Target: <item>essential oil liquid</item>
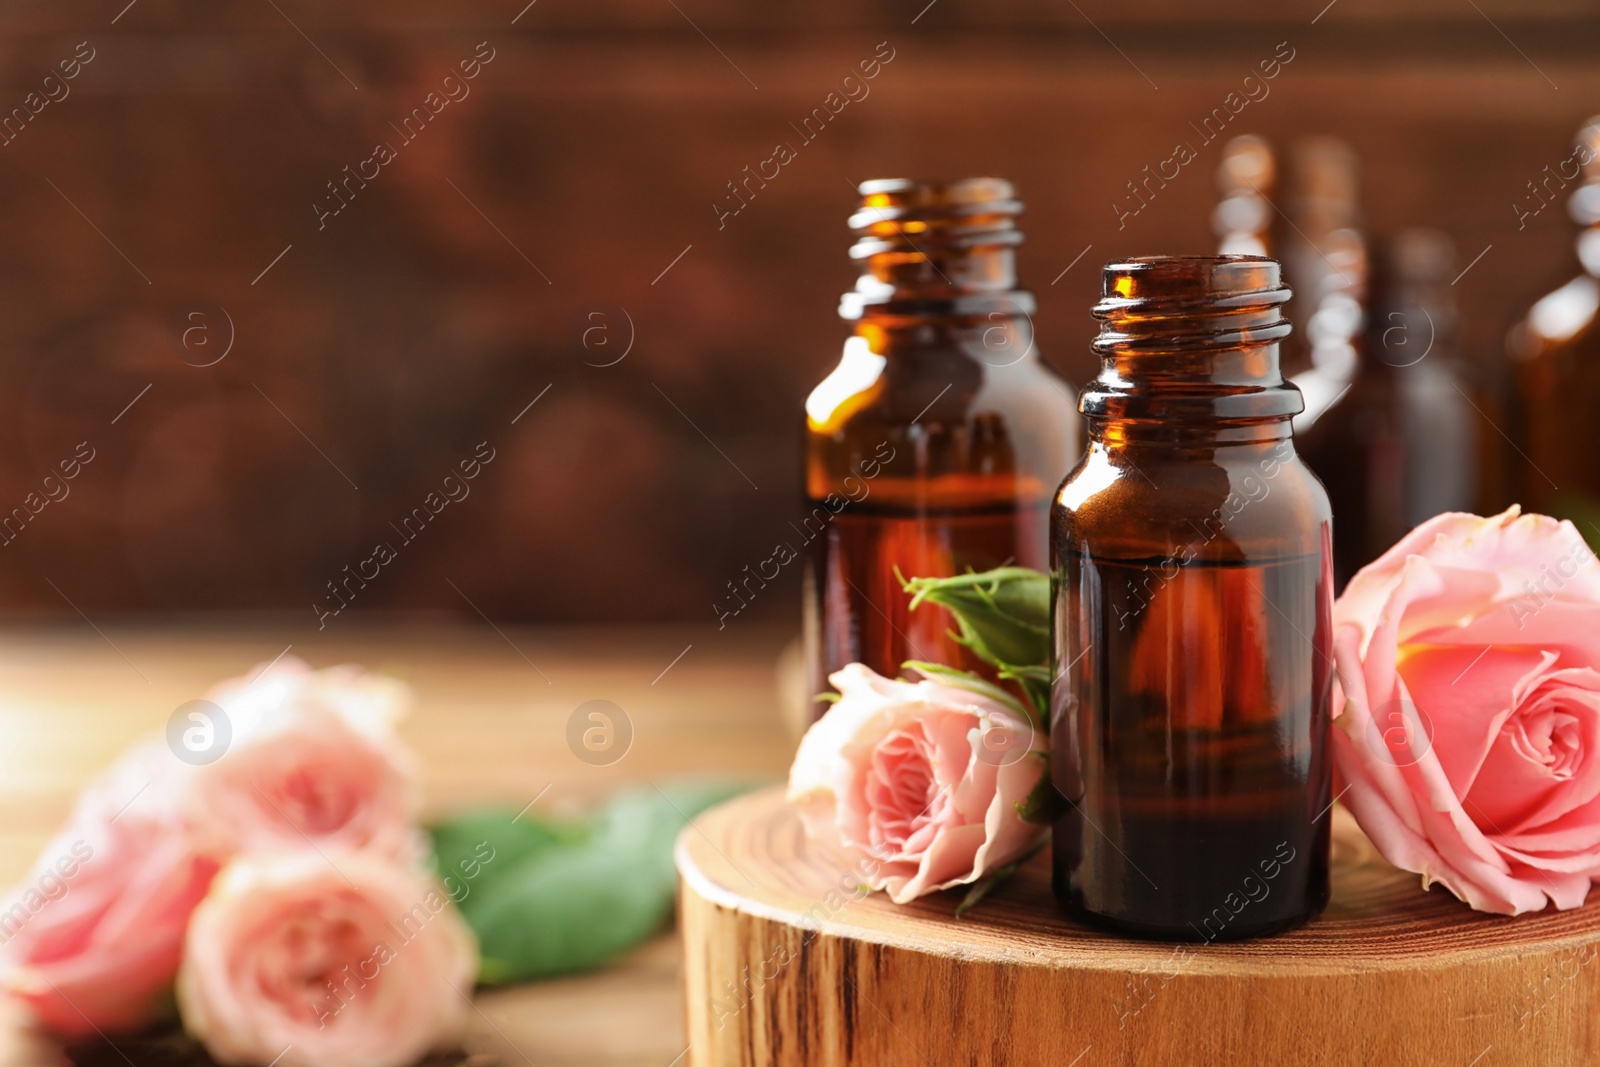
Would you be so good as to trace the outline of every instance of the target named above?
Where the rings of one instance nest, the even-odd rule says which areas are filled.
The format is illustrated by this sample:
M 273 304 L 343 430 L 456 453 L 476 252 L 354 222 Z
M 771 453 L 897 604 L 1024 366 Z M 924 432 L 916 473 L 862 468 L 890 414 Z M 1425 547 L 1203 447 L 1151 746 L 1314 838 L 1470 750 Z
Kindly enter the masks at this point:
M 1034 341 L 1035 298 L 1017 283 L 1015 251 L 1024 238 L 1015 221 L 1024 208 L 1010 183 L 995 177 L 949 181 L 873 180 L 860 185 L 861 202 L 848 221 L 855 238 L 849 254 L 859 271 L 855 287 L 841 297 L 839 313 L 851 326 L 837 365 L 807 396 L 804 441 L 807 514 L 796 526 L 806 544 L 805 661 L 810 695 L 828 692 L 827 675 L 859 660 L 885 677 L 898 677 L 907 658 L 977 666 L 946 634 L 954 620 L 934 604 L 911 613 L 894 568 L 907 578 L 951 575 L 1012 563 L 1046 569 L 1049 501 L 1082 450 L 1072 391 L 1041 358 Z M 830 706 L 818 701 L 811 706 L 818 717 Z
M 1331 692 L 1325 552 L 1264 563 L 1089 558 L 1063 550 L 1056 611 L 1057 640 L 1077 661 L 1058 678 L 1053 696 L 1053 774 L 1068 803 L 1055 828 L 1054 872 L 1058 894 L 1070 912 L 1090 922 L 1142 936 L 1209 941 L 1264 935 L 1296 926 L 1327 903 L 1330 776 L 1325 744 Z
M 948 576 L 1013 564 L 1046 570 L 1049 499 L 1021 500 L 1007 498 L 989 505 L 964 508 L 893 507 L 850 504 L 833 516 L 812 539 L 806 594 L 810 695 L 828 691 L 827 675 L 857 660 L 885 677 L 900 677 L 904 660 L 914 659 L 945 663 L 969 669 L 990 670 L 949 635 L 956 625 L 945 609 L 928 603 L 911 612 L 895 570 L 905 577 Z M 813 517 L 822 505 L 812 502 Z M 818 716 L 828 706 L 818 703 Z

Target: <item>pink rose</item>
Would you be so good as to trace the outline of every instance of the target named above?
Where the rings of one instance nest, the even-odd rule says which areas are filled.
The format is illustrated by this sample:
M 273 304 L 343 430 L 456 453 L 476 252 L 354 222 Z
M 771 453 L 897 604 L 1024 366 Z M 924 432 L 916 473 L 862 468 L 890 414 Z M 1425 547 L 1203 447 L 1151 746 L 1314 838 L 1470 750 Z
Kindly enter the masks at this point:
M 461 1036 L 477 966 L 477 943 L 442 889 L 415 869 L 369 853 L 304 851 L 235 859 L 220 875 L 194 914 L 177 986 L 178 1003 L 186 1027 L 219 1063 L 308 1067 L 408 1067 L 430 1051 L 453 1046 Z
M 165 993 L 177 970 L 189 915 L 206 892 L 218 865 L 198 854 L 185 826 L 178 796 L 186 768 L 159 740 L 132 749 L 89 788 L 79 801 L 69 823 L 45 849 L 35 867 L 6 900 L 0 913 L 0 986 L 24 1003 L 42 1024 L 63 1035 L 78 1037 L 142 1026 L 164 1010 Z
M 1023 856 L 1041 840 L 1046 828 L 1023 821 L 1016 807 L 1034 790 L 1047 766 L 1045 751 L 1035 749 L 1034 733 L 1027 718 L 998 701 L 968 690 L 929 680 L 912 683 L 884 678 L 856 662 L 829 677 L 842 697 L 805 733 L 790 771 L 788 793 L 812 838 L 858 861 L 872 889 L 886 889 L 896 903 L 972 881 Z
M 207 848 L 222 859 L 239 852 L 304 848 L 371 849 L 393 858 L 414 858 L 422 849 L 412 825 L 418 802 L 411 780 L 413 759 L 396 737 L 394 726 L 409 705 L 409 691 L 402 683 L 349 666 L 315 671 L 292 657 L 275 665 L 253 682 L 241 678 L 218 686 L 207 698 L 224 709 L 233 738 L 221 758 L 194 770 L 186 805 Z
M 1581 906 L 1600 864 L 1600 563 L 1572 524 L 1537 515 L 1520 516 L 1516 507 L 1492 519 L 1446 513 L 1423 524 L 1352 579 L 1334 607 L 1335 656 L 1343 705 L 1332 740 L 1345 802 L 1381 853 L 1393 864 L 1443 884 L 1475 909 L 1507 914 Z
M 347 667 L 315 672 L 293 659 L 273 667 L 254 682 L 227 682 L 210 696 L 226 710 L 231 736 L 222 757 L 202 767 L 181 762 L 161 740 L 139 744 L 86 791 L 70 820 L 19 887 L 0 906 L 0 986 L 21 1001 L 49 1028 L 70 1037 L 137 1028 L 162 1012 L 181 958 L 189 915 L 204 896 L 221 862 L 241 851 L 368 849 L 386 857 L 410 860 L 421 855 L 408 755 L 392 728 L 407 703 L 404 685 Z

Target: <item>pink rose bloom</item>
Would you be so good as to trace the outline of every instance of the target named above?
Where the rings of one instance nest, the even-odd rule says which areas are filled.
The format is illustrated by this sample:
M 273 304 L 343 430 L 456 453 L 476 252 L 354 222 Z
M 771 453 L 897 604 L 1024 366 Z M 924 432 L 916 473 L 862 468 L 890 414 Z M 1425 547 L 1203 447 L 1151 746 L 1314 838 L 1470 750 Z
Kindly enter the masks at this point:
M 433 1050 L 451 1048 L 460 1038 L 478 965 L 476 942 L 442 888 L 418 870 L 368 853 L 330 852 L 325 856 L 303 851 L 237 859 L 224 870 L 194 915 L 176 991 L 185 1026 L 219 1063 L 303 1067 L 408 1067 Z
M 829 677 L 842 697 L 805 733 L 790 771 L 787 797 L 796 805 L 810 837 L 857 861 L 873 890 L 886 889 L 897 904 L 974 880 L 1025 855 L 1040 841 L 1047 828 L 1022 821 L 1017 809 L 1039 782 L 1047 767 L 1044 751 L 1034 749 L 1034 731 L 1025 717 L 1002 703 L 969 690 L 930 680 L 912 683 L 884 678 L 856 662 Z
M 178 968 L 187 922 L 217 871 L 217 863 L 198 854 L 187 831 L 178 796 L 186 768 L 157 740 L 130 750 L 83 794 L 68 824 L 46 848 L 34 868 L 0 906 L 0 986 L 29 1008 L 40 1023 L 63 1035 L 78 1037 L 139 1027 L 171 1007 L 165 995 Z
M 0 986 L 30 1008 L 39 1021 L 58 1033 L 73 1037 L 138 1028 L 171 1006 L 167 995 L 181 959 L 187 923 L 223 860 L 242 850 L 368 849 L 387 857 L 409 860 L 421 855 L 408 755 L 392 729 L 407 701 L 404 685 L 350 667 L 314 672 L 292 658 L 269 670 L 253 684 L 240 680 L 220 686 L 209 698 L 226 710 L 232 737 L 221 759 L 198 768 L 178 760 L 162 739 L 142 743 L 126 754 L 82 796 L 67 826 L 45 850 L 35 868 L 0 906 Z
M 1515 507 L 1494 518 L 1449 513 L 1427 521 L 1352 579 L 1334 607 L 1335 657 L 1343 704 L 1332 739 L 1345 804 L 1386 859 L 1448 889 L 1475 909 L 1506 914 L 1581 906 L 1600 864 L 1600 564 L 1572 524 L 1537 515 L 1520 516 Z
M 413 760 L 393 729 L 410 702 L 405 684 L 349 666 L 314 671 L 293 657 L 271 667 L 253 682 L 240 678 L 217 687 L 206 698 L 225 710 L 233 737 L 222 757 L 195 769 L 188 788 L 186 805 L 206 848 L 222 859 L 240 852 L 306 848 L 370 849 L 394 858 L 413 858 L 423 850 L 413 825 L 418 800 L 411 779 Z

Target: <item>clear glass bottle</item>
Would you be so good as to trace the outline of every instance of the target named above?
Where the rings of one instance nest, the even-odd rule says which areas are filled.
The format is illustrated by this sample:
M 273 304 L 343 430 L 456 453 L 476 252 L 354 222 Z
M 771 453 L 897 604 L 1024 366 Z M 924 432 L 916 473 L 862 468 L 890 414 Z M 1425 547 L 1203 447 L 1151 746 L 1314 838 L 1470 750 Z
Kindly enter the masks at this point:
M 1533 182 L 1519 209 L 1525 220 L 1556 200 L 1567 184 L 1577 182 L 1567 204 L 1570 216 L 1580 227 L 1576 254 L 1582 269 L 1574 278 L 1537 300 L 1510 333 L 1507 344 L 1516 369 L 1521 447 L 1515 480 L 1518 499 L 1529 510 L 1571 520 L 1592 545 L 1600 546 L 1600 377 L 1600 115 L 1587 122 L 1571 155 L 1550 167 L 1536 187 Z
M 881 180 L 861 184 L 862 205 L 848 223 L 858 237 L 850 256 L 863 267 L 857 286 L 841 300 L 840 315 L 855 325 L 838 365 L 806 400 L 806 516 L 796 525 L 808 548 L 805 597 L 807 674 L 811 694 L 828 690 L 827 675 L 854 660 L 894 678 L 906 659 L 924 659 L 976 667 L 978 662 L 948 636 L 954 621 L 932 604 L 910 613 L 897 576 L 945 576 L 1012 563 L 1046 569 L 1050 495 L 1080 451 L 1073 395 L 1061 378 L 1042 361 L 1033 340 L 1033 295 L 1016 287 L 1015 248 L 1023 238 L 1013 221 L 1023 208 L 1009 183 L 992 177 L 948 182 Z
M 1052 695 L 1052 775 L 1066 803 L 1054 826 L 1054 889 L 1073 917 L 1138 936 L 1207 941 L 1264 935 L 1296 926 L 1318 913 L 1328 896 L 1331 658 L 1331 514 L 1327 494 L 1296 453 L 1290 421 L 1303 401 L 1279 370 L 1278 342 L 1290 331 L 1280 309 L 1289 296 L 1276 261 L 1255 256 L 1148 257 L 1106 266 L 1096 345 L 1104 369 L 1080 396 L 1089 436 L 1087 453 L 1061 487 L 1052 510 L 1055 680 Z

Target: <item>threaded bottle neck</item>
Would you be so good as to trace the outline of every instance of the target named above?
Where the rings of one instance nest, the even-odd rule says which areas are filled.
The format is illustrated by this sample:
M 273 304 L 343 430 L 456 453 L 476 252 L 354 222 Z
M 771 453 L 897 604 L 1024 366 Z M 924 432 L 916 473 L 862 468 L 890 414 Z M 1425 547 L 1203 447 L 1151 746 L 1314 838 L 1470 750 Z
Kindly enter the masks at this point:
M 863 268 L 855 289 L 841 297 L 840 316 L 850 321 L 870 316 L 947 317 L 984 316 L 993 313 L 1030 315 L 1036 306 L 1031 294 L 1016 288 L 1014 249 L 1024 238 L 1013 222 L 1023 208 L 1009 182 L 994 178 L 973 178 L 947 182 L 889 179 L 869 181 L 860 184 L 861 205 L 848 222 L 857 239 L 849 254 Z
M 1103 298 L 1092 310 L 1102 327 L 1093 347 L 1102 360 L 1102 372 L 1080 396 L 1080 410 L 1092 420 L 1251 420 L 1289 418 L 1304 408 L 1299 391 L 1284 380 L 1279 367 L 1279 342 L 1291 332 L 1281 306 L 1292 297 L 1276 261 L 1260 256 L 1218 255 L 1214 256 L 1142 257 L 1106 265 L 1103 275 Z

